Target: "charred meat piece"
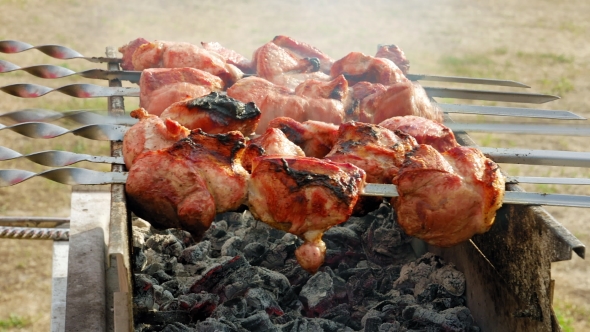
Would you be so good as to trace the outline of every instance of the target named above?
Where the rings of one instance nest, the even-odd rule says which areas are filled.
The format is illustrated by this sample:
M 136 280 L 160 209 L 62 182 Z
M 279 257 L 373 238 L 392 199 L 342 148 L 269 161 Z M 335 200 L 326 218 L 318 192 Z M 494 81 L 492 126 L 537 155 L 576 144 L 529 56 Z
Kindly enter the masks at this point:
M 269 42 L 257 49 L 254 54 L 253 61 L 255 64 L 257 75 L 275 84 L 283 86 L 292 91 L 299 84 L 308 79 L 314 79 L 322 81 L 329 81 L 331 76 L 321 71 L 321 63 L 319 59 L 314 57 L 303 57 L 287 48 L 278 45 L 272 42 Z
M 227 90 L 227 95 L 243 102 L 254 102 L 261 109 L 262 114 L 257 133 L 261 134 L 267 129 L 270 121 L 278 117 L 289 117 L 297 121 L 315 120 L 339 124 L 346 118 L 347 114 L 346 107 L 344 103 L 338 100 L 329 98 L 309 98 L 296 95 L 282 87 L 273 84 L 259 77 L 248 77 L 239 81 L 233 86 Z
M 135 118 L 139 119 L 139 122 L 129 128 L 125 134 L 123 142 L 123 156 L 127 169 L 130 169 L 136 157 L 142 153 L 148 151 L 163 149 L 172 145 L 181 139 L 187 137 L 191 131 L 184 127 L 177 122 L 169 119 L 162 119 L 155 115 L 148 114 L 145 110 L 140 108 L 131 112 L 130 115 Z
M 253 160 L 253 169 L 248 188 L 250 210 L 256 218 L 274 227 L 302 237 L 306 243 L 296 250 L 296 257 L 303 268 L 313 273 L 323 264 L 326 249 L 321 237 L 326 230 L 347 220 L 350 216 L 358 198 L 364 187 L 365 179 L 365 172 L 354 165 L 348 164 L 340 164 L 314 158 L 304 157 L 294 158 L 260 157 Z
M 332 80 L 327 82 L 311 79 L 305 81 L 296 87 L 295 94 L 299 96 L 311 98 L 326 98 L 333 99 L 345 102 L 350 99 L 349 92 L 348 81 L 341 75 Z
M 407 134 L 415 138 L 418 144 L 425 144 L 430 145 L 440 152 L 446 151 L 457 146 L 459 146 L 452 131 L 447 127 L 441 124 L 422 117 L 408 115 L 406 116 L 392 117 L 378 124 L 392 131 L 398 130 Z
M 375 125 L 356 122 L 348 122 L 340 125 L 338 133 L 338 140 L 331 150 L 324 158 L 335 162 L 344 163 L 348 162 L 364 170 L 367 176 L 367 183 L 391 183 L 405 159 L 405 154 L 417 145 L 416 141 L 410 136 L 398 132 L 399 136 L 395 133 L 385 128 Z M 361 197 L 355 206 L 354 215 L 363 215 L 377 208 L 382 201 L 383 197 Z
M 248 141 L 244 155 L 242 159 L 242 163 L 245 169 L 251 172 L 252 168 L 252 160 L 260 156 L 282 156 L 286 157 L 291 156 L 305 157 L 305 154 L 301 148 L 287 138 L 283 132 L 276 128 L 269 128 L 264 134 Z
M 206 95 L 213 91 L 221 91 L 224 87 L 223 81 L 218 77 L 209 73 L 193 68 L 154 68 L 143 70 L 139 84 L 141 88 L 140 91 L 140 106 L 147 110 L 151 114 L 160 115 L 167 107 L 176 102 L 199 97 Z
M 378 87 L 376 92 L 365 97 L 360 102 L 360 121 L 370 123 L 379 123 L 392 117 L 410 115 L 420 116 L 438 122 L 442 122 L 442 111 L 434 104 L 430 100 L 423 88 L 419 84 L 407 81 L 386 86 L 384 90 Z
M 375 57 L 380 58 L 385 58 L 390 60 L 394 62 L 399 69 L 404 73 L 404 75 L 408 74 L 410 66 L 410 61 L 406 58 L 405 53 L 397 46 L 392 44 L 390 45 L 380 45 L 376 54 Z
M 242 134 L 236 131 L 218 135 L 209 135 L 199 130 L 191 133 L 189 137 L 179 141 L 169 148 L 147 152 L 138 157 L 129 171 L 126 189 L 132 211 L 158 228 L 179 228 L 189 231 L 196 240 L 200 239 L 204 231 L 208 229 L 216 214 L 237 209 L 246 202 L 249 173 L 241 166 L 241 159 L 245 146 L 245 139 Z
M 393 179 L 404 162 L 406 153 L 410 151 L 417 146 L 415 139 L 408 135 L 398 132 L 399 136 L 395 133 L 383 127 L 376 125 L 357 122 L 348 122 L 340 125 L 338 132 L 338 139 L 332 149 L 325 157 L 325 158 L 334 162 L 343 163 L 350 163 L 366 171 L 367 181 L 371 183 L 391 183 Z
M 180 42 L 154 41 L 155 42 L 143 43 L 132 52 L 132 46 L 122 47 L 123 53 L 123 63 L 129 63 L 129 57 L 131 57 L 132 68 L 125 68 L 128 70 L 142 70 L 150 68 L 180 68 L 187 67 L 199 69 L 210 73 L 221 78 L 227 87 L 242 77 L 243 73 L 236 67 L 226 62 L 222 56 L 214 52 L 206 50 L 196 45 Z M 136 45 L 133 42 L 127 45 Z
M 216 42 L 202 42 L 201 44 L 203 48 L 209 51 L 216 52 L 224 58 L 226 62 L 235 66 L 245 73 L 250 74 L 255 73 L 255 69 L 252 61 L 248 59 L 242 55 L 233 50 L 223 47 L 220 43 Z
M 339 75 L 344 75 L 351 85 L 355 84 L 362 81 L 366 81 L 372 83 L 379 83 L 385 85 L 389 85 L 407 81 L 407 79 L 403 73 L 394 62 L 386 58 L 375 57 L 369 56 L 359 52 L 351 52 L 343 58 L 335 62 L 331 68 L 330 74 L 333 78 Z
M 338 135 L 338 126 L 330 123 L 318 121 L 309 120 L 301 123 L 291 118 L 285 117 L 278 117 L 269 122 L 269 127 L 280 129 L 286 136 L 289 140 L 299 146 L 305 153 L 307 157 L 323 158 L 328 154 L 336 142 Z
M 222 95 L 216 92 L 213 92 L 205 96 L 185 101 L 177 102 L 169 107 L 161 114 L 161 118 L 174 120 L 191 130 L 200 129 L 207 133 L 214 134 L 218 134 L 236 130 L 241 132 L 245 136 L 253 134 L 257 127 L 261 117 L 261 113 L 254 103 L 243 103 L 226 95 Z
M 474 235 L 486 232 L 493 224 L 496 211 L 502 204 L 505 182 L 498 165 L 486 157 L 478 149 L 466 147 L 455 147 L 443 153 L 437 151 L 430 145 L 419 145 L 416 149 L 406 155 L 406 160 L 393 182 L 397 187 L 399 197 L 391 199 L 397 214 L 397 221 L 407 234 L 421 239 L 432 245 L 443 247 L 453 246 L 469 239 Z
M 274 38 L 272 42 L 280 47 L 285 49 L 302 58 L 315 58 L 319 60 L 320 64 L 320 70 L 328 75 L 330 73 L 330 69 L 334 62 L 334 60 L 330 57 L 315 47 L 306 43 L 298 41 L 290 37 L 282 35 L 279 35 Z

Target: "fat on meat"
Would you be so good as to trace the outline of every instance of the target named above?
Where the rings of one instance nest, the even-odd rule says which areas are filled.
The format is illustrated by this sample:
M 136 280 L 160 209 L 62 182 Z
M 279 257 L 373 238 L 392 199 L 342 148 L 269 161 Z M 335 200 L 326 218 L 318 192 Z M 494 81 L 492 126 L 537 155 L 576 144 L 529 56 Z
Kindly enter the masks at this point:
M 245 146 L 245 139 L 240 132 L 234 131 L 225 134 L 211 135 L 197 130 L 170 147 L 144 153 L 137 157 L 129 172 L 126 189 L 131 209 L 134 213 L 158 228 L 179 228 L 189 231 L 197 241 L 210 226 L 217 213 L 235 210 L 247 202 L 248 181 L 251 175 L 240 165 Z
M 122 151 L 125 164 L 128 170 L 130 169 L 136 157 L 145 152 L 169 147 L 179 140 L 186 137 L 190 134 L 190 130 L 184 127 L 177 122 L 169 119 L 162 119 L 155 115 L 148 114 L 143 108 L 134 110 L 129 114 L 140 121 L 128 129 L 124 136 Z
M 298 146 L 287 138 L 283 132 L 276 128 L 268 128 L 264 134 L 252 139 L 248 141 L 244 155 L 242 159 L 242 163 L 245 169 L 251 172 L 253 159 L 262 156 L 305 156 L 304 151 Z
M 258 219 L 274 227 L 302 237 L 305 243 L 294 252 L 301 267 L 314 274 L 324 261 L 326 247 L 322 239 L 323 233 L 332 226 L 345 222 L 351 215 L 355 204 L 364 187 L 365 179 L 365 171 L 351 164 L 342 164 L 310 157 L 283 157 L 263 156 L 253 160 L 251 179 L 248 186 L 248 203 L 251 213 Z
M 417 143 L 430 145 L 440 152 L 446 151 L 459 145 L 452 131 L 447 127 L 439 123 L 423 117 L 407 115 L 389 118 L 378 124 L 392 131 L 398 130 L 407 134 L 415 138 Z
M 338 125 L 321 121 L 315 121 L 311 120 L 300 122 L 288 117 L 278 117 L 269 122 L 269 127 L 280 129 L 290 141 L 301 147 L 307 157 L 323 158 L 328 154 L 335 144 L 338 138 Z
M 499 166 L 475 148 L 459 146 L 441 153 L 429 145 L 422 144 L 406 155 L 406 160 L 393 181 L 400 196 L 392 199 L 392 204 L 396 212 L 398 223 L 408 235 L 419 238 L 432 245 L 443 247 L 449 247 L 468 240 L 474 235 L 487 232 L 494 222 L 496 211 L 501 207 L 504 194 L 505 179 L 500 171 Z
M 261 113 L 254 103 L 243 103 L 233 98 L 216 92 L 213 92 L 208 95 L 193 99 L 178 102 L 171 105 L 161 114 L 161 118 L 174 120 L 191 130 L 200 129 L 211 134 L 218 134 L 236 130 L 241 132 L 244 136 L 248 136 L 254 133 L 259 123 L 261 117 Z
M 221 91 L 224 87 L 223 81 L 218 77 L 209 73 L 193 68 L 154 68 L 143 70 L 140 79 L 140 107 L 146 109 L 150 114 L 159 115 L 169 106 L 176 102 L 188 99 L 200 97 L 208 94 L 214 91 Z

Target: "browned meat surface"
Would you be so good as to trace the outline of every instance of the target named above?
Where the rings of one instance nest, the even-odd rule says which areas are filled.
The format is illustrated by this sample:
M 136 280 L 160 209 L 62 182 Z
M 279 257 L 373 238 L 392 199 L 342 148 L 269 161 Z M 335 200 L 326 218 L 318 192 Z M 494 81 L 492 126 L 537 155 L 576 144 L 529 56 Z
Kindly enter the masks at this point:
M 386 86 L 384 91 L 378 86 L 377 92 L 369 95 L 362 99 L 360 103 L 360 121 L 370 123 L 379 123 L 390 118 L 400 116 L 413 115 L 423 117 L 438 122 L 442 122 L 442 111 L 434 104 L 429 99 L 425 91 L 419 84 L 410 81 L 406 81 Z
M 291 52 L 297 56 L 301 58 L 315 58 L 319 60 L 320 66 L 320 70 L 328 75 L 330 73 L 330 69 L 334 62 L 334 60 L 330 57 L 315 47 L 306 43 L 299 41 L 287 36 L 279 35 L 274 38 L 272 42 L 277 45 Z
M 386 58 L 394 62 L 399 69 L 404 73 L 404 75 L 408 74 L 410 66 L 410 62 L 406 57 L 404 52 L 396 45 L 380 45 L 376 54 L 375 57 L 380 58 Z
M 138 38 L 121 47 L 117 50 L 123 54 L 122 59 L 121 68 L 124 70 L 135 70 L 133 66 L 132 58 L 134 53 L 141 45 L 150 43 L 149 41 L 143 38 Z
M 372 83 L 379 83 L 385 85 L 389 85 L 407 81 L 402 71 L 398 68 L 394 62 L 388 59 L 369 56 L 359 52 L 351 52 L 343 58 L 334 62 L 330 72 L 331 76 L 335 77 L 339 75 L 344 75 L 351 85 L 355 84 L 362 81 L 366 81 Z
M 268 156 L 297 156 L 302 157 L 306 155 L 301 148 L 287 138 L 283 132 L 276 128 L 268 128 L 264 134 L 248 141 L 244 155 L 242 159 L 242 163 L 245 169 L 251 172 L 253 159 L 263 155 Z
M 262 113 L 261 119 L 258 128 L 257 133 L 261 134 L 267 129 L 270 121 L 278 117 L 290 117 L 297 121 L 315 120 L 339 124 L 346 118 L 347 114 L 344 103 L 339 100 L 328 98 L 309 98 L 296 95 L 283 87 L 274 84 L 262 78 L 256 77 L 248 77 L 239 81 L 227 90 L 227 95 L 243 102 L 253 102 L 258 106 Z
M 127 169 L 130 169 L 136 157 L 142 153 L 148 151 L 163 149 L 172 145 L 179 140 L 186 137 L 190 134 L 189 130 L 181 125 L 177 122 L 169 119 L 164 120 L 157 116 L 148 114 L 145 110 L 140 108 L 131 112 L 130 115 L 135 118 L 139 119 L 139 122 L 127 130 L 124 137 L 122 150 L 124 159 Z
M 365 177 L 365 172 L 354 165 L 348 164 L 340 164 L 314 158 L 304 157 L 295 158 L 259 157 L 253 161 L 253 169 L 248 188 L 250 210 L 256 218 L 274 227 L 302 237 L 306 243 L 296 250 L 296 257 L 303 268 L 313 273 L 320 267 L 324 260 L 326 247 L 321 238 L 324 232 L 331 227 L 347 220 L 350 216 L 357 200 L 364 187 Z
M 321 63 L 317 58 L 302 57 L 289 49 L 278 45 L 270 41 L 256 50 L 253 57 L 253 61 L 255 64 L 257 75 L 275 84 L 283 86 L 293 91 L 297 85 L 308 79 L 315 79 L 323 81 L 330 81 L 330 75 L 320 71 Z
M 221 78 L 224 82 L 226 86 L 230 86 L 244 75 L 237 67 L 226 62 L 224 58 L 215 52 L 206 50 L 196 45 L 180 42 L 153 41 L 155 42 L 145 43 L 136 48 L 131 54 L 131 47 L 123 48 L 123 63 L 128 63 L 130 55 L 133 68 L 127 68 L 130 70 L 142 70 L 150 68 L 178 68 L 187 67 L 199 69 L 210 73 Z
M 285 134 L 288 139 L 300 147 L 301 147 L 307 157 L 323 158 L 333 148 L 338 136 L 338 126 L 330 123 L 318 121 L 309 120 L 301 123 L 291 118 L 285 117 L 278 117 L 269 122 L 269 127 L 279 129 Z
M 452 246 L 470 239 L 473 235 L 487 232 L 493 223 L 496 210 L 500 208 L 503 199 L 505 182 L 498 165 L 486 157 L 475 148 L 463 147 L 455 147 L 441 154 L 430 145 L 419 145 L 416 149 L 406 155 L 406 160 L 393 182 L 396 186 L 400 196 L 391 200 L 397 214 L 397 221 L 407 234 L 421 239 L 432 245 L 444 247 Z
M 208 94 L 213 91 L 221 91 L 224 87 L 223 81 L 218 77 L 207 72 L 192 68 L 154 68 L 143 70 L 139 84 L 141 88 L 140 91 L 140 106 L 147 110 L 151 114 L 160 115 L 167 107 L 176 102 L 203 96 Z
M 339 163 L 351 163 L 364 170 L 367 176 L 367 182 L 374 183 L 391 183 L 393 179 L 397 174 L 405 159 L 406 153 L 412 150 L 417 144 L 413 137 L 400 133 L 399 136 L 395 133 L 383 127 L 376 125 L 357 122 L 348 122 L 340 125 L 338 132 L 338 139 L 332 149 L 324 158 Z
M 414 137 L 419 144 L 425 144 L 430 145 L 440 152 L 446 151 L 457 146 L 459 146 L 452 131 L 447 127 L 441 124 L 422 117 L 407 115 L 409 116 L 392 117 L 378 124 L 392 131 L 398 130 Z
M 225 133 L 231 131 L 239 131 L 245 136 L 253 134 L 257 127 L 261 117 L 261 111 L 252 103 L 244 103 L 227 96 L 214 92 L 202 97 L 175 103 L 169 107 L 161 114 L 161 118 L 174 120 L 191 130 L 200 129 L 207 133 L 214 134 Z
M 226 62 L 235 66 L 245 73 L 254 73 L 255 69 L 252 61 L 248 59 L 242 55 L 238 53 L 233 50 L 223 47 L 220 43 L 216 42 L 202 42 L 201 44 L 203 48 L 209 51 L 216 52 L 224 58 Z
M 138 157 L 129 171 L 126 189 L 132 211 L 156 227 L 165 228 L 181 228 L 190 232 L 196 240 L 200 239 L 204 231 L 208 229 L 216 214 L 237 209 L 247 201 L 247 186 L 249 174 L 240 164 L 245 145 L 245 139 L 240 132 L 231 132 L 219 135 L 210 135 L 200 131 L 193 131 L 190 136 L 165 149 L 147 152 Z

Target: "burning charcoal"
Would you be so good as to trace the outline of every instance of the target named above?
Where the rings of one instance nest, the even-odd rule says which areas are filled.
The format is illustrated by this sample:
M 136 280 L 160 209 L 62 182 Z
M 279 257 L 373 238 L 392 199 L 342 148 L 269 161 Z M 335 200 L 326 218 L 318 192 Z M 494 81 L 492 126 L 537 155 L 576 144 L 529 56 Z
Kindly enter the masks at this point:
M 180 256 L 180 261 L 185 263 L 192 264 L 196 264 L 201 261 L 208 259 L 208 256 L 211 251 L 211 244 L 208 240 L 204 240 L 194 245 L 183 250 Z
M 240 321 L 241 326 L 245 329 L 249 331 L 258 332 L 256 331 L 264 332 L 279 331 L 274 325 L 270 319 L 268 314 L 264 311 L 259 311 L 246 318 Z
M 346 285 L 348 300 L 350 304 L 355 305 L 361 304 L 365 298 L 372 297 L 376 295 L 375 290 L 378 284 L 378 278 L 371 269 L 367 268 L 365 269 L 358 269 L 356 273 L 347 280 Z
M 321 313 L 319 317 L 345 325 L 347 324 L 350 319 L 350 314 L 351 310 L 348 304 L 343 303 L 328 309 L 322 313 Z
M 166 290 L 173 294 L 175 294 L 178 292 L 180 285 L 179 287 L 179 282 L 177 278 L 161 283 L 161 286 Z
M 210 317 L 217 318 L 225 318 L 230 320 L 241 319 L 246 317 L 247 311 L 247 304 L 245 299 L 241 297 L 228 300 L 220 304 L 214 311 Z
M 136 274 L 134 278 L 134 293 L 135 295 L 133 299 L 135 307 L 140 310 L 151 310 L 154 306 L 155 302 L 154 295 L 154 290 L 153 286 L 159 283 L 153 278 L 147 275 L 143 274 Z
M 248 290 L 245 296 L 246 301 L 249 308 L 251 310 L 257 311 L 264 310 L 267 314 L 280 316 L 284 314 L 283 310 L 281 308 L 272 294 L 266 290 L 259 288 L 253 288 Z
M 372 316 L 374 317 L 369 317 L 364 320 L 363 329 L 364 327 L 364 332 L 378 332 L 382 322 L 380 318 L 376 316 Z
M 431 273 L 430 280 L 443 286 L 447 292 L 455 296 L 460 296 L 464 294 L 465 290 L 465 278 L 463 274 L 455 269 L 452 265 L 446 265 Z
M 143 249 L 139 248 L 134 248 L 133 251 L 133 270 L 136 271 L 142 271 L 146 266 L 147 262 L 147 258 L 145 254 Z
M 149 312 L 138 312 L 135 316 L 136 321 L 139 321 L 145 324 L 155 326 L 161 326 L 172 323 L 176 322 L 180 323 L 187 324 L 191 322 L 191 317 L 184 311 L 169 311 L 165 312 L 159 311 L 153 311 Z M 160 331 L 162 327 L 159 328 L 158 331 Z M 148 332 L 148 329 L 143 330 Z
M 166 234 L 154 234 L 153 236 L 149 237 L 146 241 L 145 246 L 159 253 L 164 253 L 164 248 L 171 245 L 176 242 L 180 242 L 174 235 Z
M 133 226 L 132 229 L 133 230 L 132 235 L 132 244 L 134 248 L 143 248 L 145 244 L 145 239 L 147 235 L 139 230 L 138 227 Z
M 199 276 L 195 283 L 191 287 L 191 292 L 196 292 L 196 293 L 207 290 L 212 290 L 220 285 L 218 284 L 224 282 L 226 277 L 239 269 L 248 265 L 247 261 L 242 256 L 237 256 L 235 257 L 223 257 L 216 259 L 212 259 L 208 269 Z
M 154 273 L 150 275 L 155 278 L 160 284 L 162 284 L 173 279 L 170 275 L 166 274 L 163 270 L 159 270 Z
M 179 229 L 169 229 L 165 231 L 167 232 L 167 233 L 174 236 L 175 238 L 179 240 L 183 247 L 188 247 L 194 244 L 195 242 L 192 236 L 189 232 Z
M 226 332 L 245 331 L 234 324 L 226 320 L 217 320 L 208 318 L 204 321 L 198 322 L 195 327 L 193 331 L 204 332 Z
M 328 320 L 324 319 L 320 319 L 298 318 L 298 319 L 283 325 L 279 326 L 280 331 L 291 332 L 325 332 L 339 332 L 343 331 L 347 332 L 352 330 L 341 324 Z
M 258 285 L 262 288 L 272 293 L 276 299 L 282 298 L 288 294 L 291 290 L 291 286 L 287 278 L 283 275 L 279 273 L 265 268 L 259 267 L 255 267 L 258 275 L 261 281 Z
M 377 214 L 384 217 L 376 217 L 368 229 L 363 235 L 363 241 L 366 245 L 367 257 L 370 261 L 383 266 L 403 261 L 414 258 L 411 248 L 411 240 L 396 223 L 391 215 L 387 215 Z
M 403 311 L 403 317 L 417 324 L 422 328 L 426 328 L 430 330 L 459 331 L 468 331 L 473 325 L 473 319 L 469 310 L 465 307 L 458 307 L 445 310 L 439 313 L 431 310 L 426 309 L 417 305 L 409 306 Z
M 325 264 L 334 268 L 335 268 L 341 263 L 346 263 L 354 265 L 362 259 L 365 259 L 361 237 L 354 231 L 347 227 L 332 227 L 325 232 L 322 239 L 326 243 L 327 251 L 326 250 Z
M 316 317 L 330 308 L 336 305 L 343 300 L 343 296 L 337 293 L 342 293 L 343 286 L 343 280 L 337 277 L 331 277 L 330 273 L 322 272 L 318 272 L 310 278 L 302 289 L 299 295 L 300 299 L 304 306 L 308 317 Z M 338 283 L 340 283 L 340 287 L 338 287 Z
M 244 256 L 248 261 L 252 265 L 257 265 L 263 260 L 264 256 L 268 249 L 266 245 L 262 243 L 256 242 L 252 242 L 254 243 L 249 243 L 243 248 Z
M 203 292 L 197 294 L 193 293 L 185 295 L 180 295 L 178 298 L 178 303 L 180 309 L 188 311 L 193 318 L 197 320 L 201 320 L 206 318 L 210 316 L 217 306 L 220 301 L 219 297 L 214 294 Z
M 174 296 L 169 291 L 165 290 L 162 286 L 158 285 L 153 285 L 154 291 L 154 299 L 156 303 L 160 306 L 164 305 L 164 304 L 173 300 Z
M 221 250 L 221 256 L 232 256 L 244 255 L 241 251 L 242 245 L 243 247 L 243 242 L 241 238 L 237 236 L 232 236 L 222 245 Z
M 152 275 L 163 269 L 162 265 L 159 263 L 154 263 L 145 267 L 145 268 L 142 272 L 151 276 Z
M 162 328 L 162 332 L 193 332 L 196 330 L 181 323 L 175 322 L 174 323 L 167 325 L 163 330 Z
M 378 331 L 381 332 L 397 332 L 402 331 L 400 323 L 396 321 L 397 322 L 391 323 L 385 323 L 380 326 Z

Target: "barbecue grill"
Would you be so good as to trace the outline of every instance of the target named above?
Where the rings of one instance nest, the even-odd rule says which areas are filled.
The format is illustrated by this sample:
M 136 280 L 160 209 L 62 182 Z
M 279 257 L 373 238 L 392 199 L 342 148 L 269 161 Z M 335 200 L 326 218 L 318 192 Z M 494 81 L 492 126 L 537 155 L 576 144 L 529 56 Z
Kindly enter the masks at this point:
M 109 80 L 109 88 L 88 84 L 76 84 L 54 89 L 32 84 L 17 84 L 0 88 L 5 93 L 24 98 L 31 98 L 57 92 L 80 98 L 108 97 L 109 118 L 86 112 L 59 113 L 39 110 L 29 110 L 6 113 L 0 116 L 18 122 L 14 125 L 0 127 L 29 137 L 50 138 L 72 133 L 87 138 L 111 141 L 111 157 L 100 157 L 61 152 L 43 152 L 24 155 L 6 148 L 0 148 L 0 159 L 26 158 L 41 164 L 59 167 L 42 173 L 0 169 L 0 186 L 12 185 L 38 176 L 73 186 L 70 219 L 26 218 L 5 221 L 16 222 L 50 223 L 54 228 L 1 227 L 0 234 L 4 237 L 54 239 L 52 330 L 83 331 L 133 331 L 132 275 L 130 259 L 131 215 L 126 204 L 124 188 L 125 177 L 121 151 L 123 133 L 133 121 L 125 115 L 124 97 L 138 97 L 138 89 L 122 87 L 121 80 L 137 81 L 140 73 L 120 71 L 115 48 L 107 48 L 106 57 L 86 57 L 66 47 L 54 45 L 34 46 L 15 41 L 0 41 L 0 53 L 14 53 L 36 49 L 50 56 L 61 59 L 81 58 L 96 63 L 107 63 L 107 70 L 94 69 L 77 73 L 62 67 L 45 65 L 22 68 L 0 59 L 0 73 L 22 70 L 41 78 L 56 78 L 78 75 L 85 78 Z M 552 307 L 553 285 L 550 274 L 551 263 L 571 259 L 573 251 L 584 259 L 585 246 L 540 206 L 505 204 L 497 213 L 495 224 L 490 231 L 452 248 L 437 248 L 416 242 L 415 252 L 432 252 L 455 264 L 465 275 L 467 286 L 467 303 L 478 325 L 483 331 L 514 330 L 550 331 L 559 329 Z M 454 131 L 461 145 L 476 145 L 466 133 L 472 131 L 513 132 L 553 132 L 557 134 L 588 135 L 588 127 L 528 126 L 477 127 L 454 122 L 450 116 L 453 112 L 563 119 L 582 119 L 571 112 L 467 105 L 440 104 L 445 112 L 445 121 Z M 497 149 L 484 149 L 485 153 L 498 162 L 588 167 L 590 160 L 586 154 L 531 151 L 513 151 Z M 534 103 L 550 102 L 557 97 L 540 94 L 426 87 L 431 98 L 440 97 Z M 410 79 L 523 87 L 527 86 L 520 82 L 425 75 L 410 75 Z M 522 192 L 517 182 L 584 183 L 585 180 L 528 178 L 509 178 L 508 191 Z M 65 167 L 79 161 L 103 162 L 112 164 L 110 173 Z M 554 200 L 546 204 L 590 207 L 588 197 L 559 197 L 546 197 Z M 79 128 L 70 131 L 47 122 L 66 117 L 84 124 Z M 110 192 L 97 190 L 94 184 L 110 184 Z

